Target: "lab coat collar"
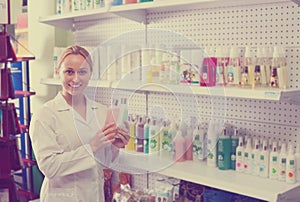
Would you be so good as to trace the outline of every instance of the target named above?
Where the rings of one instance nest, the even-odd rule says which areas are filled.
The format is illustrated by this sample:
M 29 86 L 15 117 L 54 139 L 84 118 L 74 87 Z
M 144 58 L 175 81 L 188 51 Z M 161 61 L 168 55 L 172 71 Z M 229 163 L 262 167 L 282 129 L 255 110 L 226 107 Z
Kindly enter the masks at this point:
M 87 120 L 85 120 L 81 117 L 78 115 L 72 117 L 74 117 L 79 121 L 81 121 L 87 124 L 94 120 L 95 116 L 95 114 L 89 114 L 91 113 L 95 113 L 93 112 L 99 108 L 94 104 L 95 103 L 91 100 L 86 96 L 85 95 L 86 102 L 87 112 Z M 54 99 L 57 104 L 57 109 L 56 109 L 58 112 L 71 111 L 73 112 L 73 108 L 68 104 L 62 94 L 62 92 L 59 92 Z M 76 113 L 75 111 L 74 113 Z

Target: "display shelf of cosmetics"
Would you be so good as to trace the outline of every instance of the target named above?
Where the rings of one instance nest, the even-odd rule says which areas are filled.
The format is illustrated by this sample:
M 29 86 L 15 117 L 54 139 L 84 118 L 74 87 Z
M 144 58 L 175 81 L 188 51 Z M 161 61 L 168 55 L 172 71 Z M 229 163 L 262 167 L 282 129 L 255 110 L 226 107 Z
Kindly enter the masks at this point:
M 50 16 L 41 17 L 40 22 L 70 30 L 73 28 L 74 22 L 86 20 L 99 20 L 115 16 L 119 16 L 138 22 L 147 24 L 146 13 L 169 11 L 181 9 L 196 9 L 215 8 L 226 5 L 227 6 L 239 6 L 281 2 L 290 2 L 287 0 L 279 1 L 269 0 L 257 1 L 259 0 L 251 1 L 225 0 L 226 2 L 218 0 L 194 0 L 178 1 L 156 0 L 93 0 L 95 1 L 87 0 L 75 0 L 65 1 L 57 0 L 56 5 L 55 14 Z
M 192 127 L 188 125 L 183 124 L 179 126 L 177 123 L 164 120 L 160 121 L 154 118 L 149 118 L 142 116 L 137 117 L 129 115 L 129 131 L 131 138 L 127 146 L 121 151 L 121 155 L 119 163 L 125 168 L 132 167 L 152 173 L 153 172 L 220 189 L 267 201 L 276 201 L 287 200 L 296 201 L 300 188 L 300 143 L 296 146 L 291 143 L 287 143 L 274 140 L 272 141 L 262 138 L 240 135 L 236 127 L 232 132 L 224 126 L 221 131 L 219 123 L 210 123 L 207 131 L 202 124 L 196 124 Z

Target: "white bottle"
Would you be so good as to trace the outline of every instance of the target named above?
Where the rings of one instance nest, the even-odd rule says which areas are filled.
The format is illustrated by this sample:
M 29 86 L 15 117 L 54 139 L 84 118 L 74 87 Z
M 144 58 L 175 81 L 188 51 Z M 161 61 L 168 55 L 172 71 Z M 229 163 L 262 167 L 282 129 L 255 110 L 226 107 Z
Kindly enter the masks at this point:
M 201 125 L 199 123 L 196 128 L 193 132 L 193 160 L 195 161 L 204 160 L 206 157 L 206 135 L 205 131 Z
M 300 181 L 300 143 L 297 143 L 296 154 L 295 152 L 296 166 L 296 174 L 295 172 L 296 177 L 296 181 Z
M 270 152 L 269 165 L 269 178 L 272 179 L 278 179 L 278 158 L 279 156 L 277 146 L 277 142 L 273 142 L 272 147 L 272 151 Z
M 263 143 L 263 147 L 261 153 L 260 152 L 259 167 L 259 176 L 266 178 L 269 176 L 269 153 L 267 141 L 264 141 Z
M 239 138 L 238 148 L 237 146 L 236 151 L 236 171 L 238 172 L 242 172 L 244 171 L 243 166 L 244 150 L 243 142 L 243 138 L 241 135 Z
M 288 184 L 292 184 L 296 182 L 295 172 L 296 170 L 296 160 L 294 152 L 294 149 L 292 144 L 289 145 L 287 160 L 286 175 L 286 181 Z
M 286 179 L 286 169 L 287 157 L 286 144 L 284 143 L 281 144 L 281 149 L 279 154 L 278 167 L 278 180 L 281 181 L 285 181 Z
M 259 140 L 257 139 L 255 139 L 254 144 L 254 149 L 252 151 L 251 162 L 252 160 L 251 165 L 251 174 L 254 175 L 258 176 L 259 174 L 259 160 L 260 154 L 261 150 L 260 152 L 260 147 Z
M 244 159 L 243 159 L 244 161 L 243 162 L 244 172 L 248 174 L 251 174 L 251 159 L 252 149 L 251 138 L 248 138 L 247 140 L 246 147 L 244 151 Z
M 152 124 L 150 125 L 149 132 L 150 132 L 149 137 L 149 154 L 154 154 L 158 155 L 159 153 L 160 138 L 159 137 L 159 127 L 157 123 L 156 119 L 152 119 Z
M 213 167 L 217 167 L 217 144 L 218 134 L 216 129 L 217 125 L 217 124 L 210 122 L 208 129 L 207 136 L 207 141 L 208 139 L 207 146 L 207 165 Z

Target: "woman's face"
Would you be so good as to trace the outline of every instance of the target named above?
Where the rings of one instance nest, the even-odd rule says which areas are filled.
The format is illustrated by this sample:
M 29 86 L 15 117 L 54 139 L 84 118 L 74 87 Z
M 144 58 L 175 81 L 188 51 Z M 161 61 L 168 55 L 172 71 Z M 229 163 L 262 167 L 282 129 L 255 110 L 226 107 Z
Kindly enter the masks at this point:
M 88 84 L 89 81 L 91 77 L 91 67 L 86 63 L 84 58 L 82 55 L 78 54 L 71 54 L 67 56 L 66 56 L 61 65 L 59 71 L 59 75 L 62 83 L 63 89 L 63 94 L 67 95 L 68 94 L 72 96 L 75 96 L 81 94 Z

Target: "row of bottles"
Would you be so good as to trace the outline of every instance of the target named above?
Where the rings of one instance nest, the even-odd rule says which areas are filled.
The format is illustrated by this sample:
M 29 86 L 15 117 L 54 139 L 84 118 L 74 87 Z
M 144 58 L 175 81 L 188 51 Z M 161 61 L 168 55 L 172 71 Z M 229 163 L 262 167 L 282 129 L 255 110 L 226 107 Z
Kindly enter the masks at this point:
M 240 52 L 237 47 L 231 47 L 230 49 L 226 47 L 217 47 L 215 51 L 208 49 L 207 51 L 209 55 L 208 57 L 204 59 L 201 72 L 201 86 L 236 86 L 256 88 L 257 87 L 265 87 L 280 88 L 284 89 L 288 88 L 288 71 L 287 62 L 285 56 L 284 48 L 276 46 L 272 48 L 268 47 L 258 47 L 256 51 L 256 57 L 253 56 L 250 47 L 246 47 L 245 50 L 244 55 L 240 55 Z
M 208 146 L 207 165 L 210 166 L 217 167 L 221 170 L 233 170 L 266 178 L 275 179 L 289 183 L 295 183 L 296 181 L 300 181 L 300 144 L 298 144 L 296 152 L 294 152 L 294 145 L 290 143 L 287 150 L 286 143 L 282 143 L 279 150 L 279 145 L 275 140 L 270 147 L 267 140 L 252 139 L 249 137 L 244 137 L 238 134 L 238 129 L 234 128 L 232 135 L 227 133 L 226 127 L 224 128 L 219 136 L 219 124 L 210 123 L 208 130 Z
M 187 160 L 192 160 L 195 158 L 204 159 L 205 155 L 201 153 L 204 149 L 204 131 L 201 125 L 197 126 L 197 130 L 190 130 L 194 128 L 189 124 L 184 123 L 180 124 L 176 122 L 171 122 L 167 120 L 164 120 L 142 116 L 138 116 L 128 115 L 130 139 L 124 150 L 140 152 L 147 154 L 156 155 L 162 158 L 172 160 L 179 162 Z M 202 138 L 202 143 L 199 142 Z M 195 152 L 193 152 L 193 147 Z M 195 143 L 193 146 L 193 142 Z
M 178 50 L 174 52 L 170 49 L 165 48 L 165 46 L 157 46 L 157 48 L 142 48 L 137 45 L 124 45 L 110 45 L 96 48 L 86 47 L 90 52 L 93 58 L 94 66 L 94 70 L 92 79 L 111 82 L 123 80 L 126 82 L 131 81 L 141 81 L 145 83 L 176 84 L 187 84 L 205 86 L 224 86 L 250 88 L 267 87 L 284 89 L 288 88 L 288 69 L 284 51 L 282 47 L 257 47 L 255 58 L 250 47 L 245 47 L 244 53 L 241 48 L 233 47 L 230 48 L 226 47 L 208 48 L 204 51 L 200 49 L 186 49 Z M 61 48 L 56 47 L 54 53 L 54 64 L 56 64 Z
M 241 136 L 239 140 L 239 145 L 236 150 L 237 155 L 236 162 L 237 167 L 236 171 L 258 176 L 266 178 L 275 179 L 280 181 L 284 181 L 288 183 L 295 183 L 296 181 L 300 181 L 300 144 L 297 144 L 296 151 L 295 153 L 294 149 L 294 145 L 290 144 L 286 145 L 286 143 L 279 144 L 278 142 L 274 141 L 270 146 L 267 140 L 258 141 L 260 140 L 254 138 L 254 145 L 252 145 L 251 138 L 247 138 L 246 144 L 243 142 L 243 138 Z
M 94 9 L 106 6 L 114 6 L 126 4 L 140 3 L 147 2 L 151 2 L 154 0 L 57 0 L 56 3 L 56 12 L 57 14 L 61 14 L 78 11 Z
M 215 167 L 221 170 L 233 170 L 244 173 L 287 182 L 288 183 L 294 183 L 300 180 L 300 145 L 298 143 L 296 153 L 294 150 L 294 145 L 290 143 L 287 148 L 286 143 L 279 144 L 278 142 L 274 141 L 271 146 L 267 140 L 261 139 L 253 139 L 240 135 L 236 127 L 231 131 L 221 127 L 219 123 L 210 122 L 207 131 L 203 124 L 198 123 L 192 116 L 188 122 L 179 124 L 175 122 L 142 116 L 138 116 L 128 115 L 129 126 L 129 130 L 131 138 L 124 150 L 139 152 L 152 155 L 156 155 L 163 159 L 181 162 L 188 160 L 201 161 L 206 161 L 207 165 L 211 167 Z

